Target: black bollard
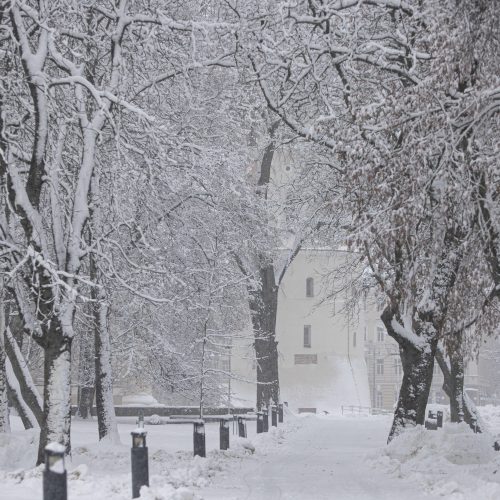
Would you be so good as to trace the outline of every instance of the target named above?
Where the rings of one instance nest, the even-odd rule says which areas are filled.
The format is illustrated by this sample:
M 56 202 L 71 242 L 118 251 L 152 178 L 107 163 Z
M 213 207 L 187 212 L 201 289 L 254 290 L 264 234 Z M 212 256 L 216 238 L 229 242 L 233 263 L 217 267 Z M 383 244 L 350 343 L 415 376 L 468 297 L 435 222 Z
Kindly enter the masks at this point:
M 221 418 L 220 421 L 220 450 L 225 450 L 229 449 L 229 423 L 227 419 L 225 418 Z
M 283 423 L 284 419 L 283 405 L 282 403 L 278 405 L 278 421 L 279 423 Z
M 246 422 L 244 418 L 245 417 L 238 417 L 238 433 L 239 437 L 247 438 L 246 426 Z
M 258 412 L 257 413 L 257 434 L 262 433 L 263 431 L 263 413 L 264 412 L 260 411 Z
M 269 430 L 269 419 L 268 410 L 267 408 L 263 408 L 262 412 L 263 414 L 263 432 L 268 432 Z
M 430 430 L 437 430 L 438 426 L 437 424 L 437 420 L 433 418 L 432 418 L 425 420 L 425 429 Z
M 437 424 L 438 428 L 442 428 L 443 426 L 443 412 L 441 411 L 437 411 Z
M 132 498 L 138 498 L 140 495 L 140 490 L 142 486 L 149 486 L 148 450 L 146 443 L 146 436 L 147 432 L 142 429 L 144 428 L 138 428 L 131 432 L 132 438 L 131 460 L 132 480 Z
M 477 433 L 477 418 L 474 416 L 472 416 L 471 419 L 471 426 L 473 430 L 474 433 Z
M 43 472 L 43 500 L 67 500 L 67 474 L 64 463 L 65 447 L 57 443 L 50 443 L 45 449 L 45 469 Z
M 204 424 L 203 420 L 194 421 L 193 436 L 194 456 L 206 457 L 205 432 Z
M 271 418 L 272 426 L 277 427 L 278 420 L 277 415 L 277 408 L 274 404 L 271 409 Z

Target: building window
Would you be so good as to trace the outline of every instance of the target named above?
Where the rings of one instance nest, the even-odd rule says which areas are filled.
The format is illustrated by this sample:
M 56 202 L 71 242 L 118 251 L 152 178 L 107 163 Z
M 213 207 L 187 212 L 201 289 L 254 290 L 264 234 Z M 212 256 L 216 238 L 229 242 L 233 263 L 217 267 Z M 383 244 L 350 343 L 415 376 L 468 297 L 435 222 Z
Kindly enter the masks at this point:
M 311 277 L 310 277 L 306 279 L 306 297 L 314 297 L 314 279 Z
M 304 325 L 303 336 L 303 346 L 306 348 L 311 348 L 311 325 Z
M 382 359 L 377 359 L 376 366 L 376 371 L 377 375 L 383 375 L 384 373 L 384 360 Z
M 380 327 L 377 327 L 377 341 L 379 342 L 383 342 L 384 340 L 384 328 Z
M 317 364 L 317 354 L 295 354 L 294 357 L 294 363 L 297 364 Z
M 402 368 L 401 359 L 396 357 L 395 359 L 394 357 L 394 371 L 395 375 L 401 375 L 402 373 Z
M 381 391 L 377 391 L 376 396 L 376 408 L 382 408 L 383 406 L 383 395 Z
M 354 330 L 353 333 L 353 347 L 356 347 L 357 340 L 356 338 L 357 334 L 356 330 Z

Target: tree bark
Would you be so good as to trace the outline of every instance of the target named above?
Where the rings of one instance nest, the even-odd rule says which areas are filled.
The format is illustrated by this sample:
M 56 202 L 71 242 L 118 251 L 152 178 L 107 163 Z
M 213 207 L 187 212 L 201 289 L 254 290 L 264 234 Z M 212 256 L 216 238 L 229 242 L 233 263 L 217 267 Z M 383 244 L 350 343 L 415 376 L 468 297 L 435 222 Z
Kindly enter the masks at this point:
M 460 352 L 455 352 L 450 357 L 450 396 L 449 394 L 450 402 L 450 421 L 454 423 L 464 422 L 464 359 Z
M 58 318 L 53 318 L 49 330 L 46 335 L 44 367 L 44 399 L 43 420 L 41 428 L 37 464 L 43 463 L 45 458 L 44 450 L 49 443 L 54 442 L 61 444 L 65 447 L 67 455 L 71 452 L 70 430 L 71 426 L 71 383 L 71 338 L 63 334 Z
M 95 388 L 92 386 L 84 386 L 86 385 L 80 387 L 78 402 L 77 415 L 82 419 L 88 419 L 91 417 L 92 413 L 93 402 L 95 393 Z
M 5 290 L 2 276 L 0 273 L 0 433 L 10 432 L 9 410 L 8 405 L 8 388 L 6 372 L 6 362 L 5 341 L 5 337 L 4 333 L 6 329 L 5 310 L 4 298 L 5 296 Z
M 86 326 L 80 333 L 79 338 L 79 361 L 78 366 L 79 370 L 79 383 L 78 402 L 77 415 L 83 419 L 87 419 L 91 417 L 95 391 L 95 328 L 94 321 L 90 320 L 91 324 Z M 93 318 L 93 312 L 94 304 L 89 304 L 89 307 L 84 306 L 85 314 Z
M 432 382 L 434 363 L 434 357 L 437 346 L 437 341 L 433 341 L 417 346 L 398 335 L 394 330 L 392 322 L 392 315 L 387 308 L 381 316 L 388 333 L 398 342 L 403 370 L 403 377 L 392 425 L 388 439 L 388 443 L 405 428 L 417 425 L 423 425 L 425 421 L 425 411 Z
M 278 354 L 276 338 L 276 323 L 278 296 L 279 288 L 276 283 L 273 265 L 269 264 L 260 268 L 261 289 L 250 292 L 250 307 L 255 339 L 254 345 L 256 354 L 257 370 L 257 409 L 270 403 L 279 404 L 279 383 Z
M 7 328 L 5 336 L 5 343 L 9 366 L 8 375 L 8 379 L 9 385 L 18 402 L 18 405 L 23 407 L 22 413 L 28 418 L 32 427 L 41 427 L 43 419 L 43 402 L 33 381 L 25 360 L 10 328 Z M 10 326 L 16 328 L 16 322 L 11 321 Z M 27 423 L 25 419 L 20 415 L 26 428 Z
M 463 420 L 474 430 L 479 433 L 484 432 L 485 426 L 474 403 L 465 393 L 463 389 L 463 378 L 462 381 L 462 388 L 460 396 L 460 402 L 456 405 L 457 409 L 460 406 L 463 412 Z M 450 415 L 452 412 L 452 402 L 451 402 L 454 393 L 457 399 L 457 388 L 460 385 L 452 382 L 452 370 L 451 363 L 448 362 L 441 346 L 440 345 L 436 351 L 436 360 L 439 364 L 444 379 L 442 388 L 450 399 Z
M 115 443 L 120 443 L 113 401 L 113 387 L 111 357 L 111 345 L 108 324 L 108 310 L 109 308 L 105 291 L 102 285 L 96 294 L 96 302 L 94 306 L 95 316 L 95 371 L 96 393 L 96 408 L 98 423 L 99 440 L 106 438 Z

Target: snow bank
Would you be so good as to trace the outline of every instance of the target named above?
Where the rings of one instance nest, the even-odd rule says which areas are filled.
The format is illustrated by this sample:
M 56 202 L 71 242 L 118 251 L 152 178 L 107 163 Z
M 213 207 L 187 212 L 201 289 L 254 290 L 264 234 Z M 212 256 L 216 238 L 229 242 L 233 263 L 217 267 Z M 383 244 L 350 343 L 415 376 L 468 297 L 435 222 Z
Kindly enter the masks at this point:
M 215 476 L 228 469 L 230 464 L 239 463 L 256 454 L 266 454 L 284 441 L 286 432 L 294 431 L 294 423 L 289 423 L 278 429 L 271 427 L 268 434 L 255 435 L 255 422 L 248 422 L 250 439 L 243 439 L 231 434 L 231 448 L 225 452 L 212 448 L 218 441 L 218 424 L 209 424 L 207 429 L 211 447 L 207 447 L 207 458 L 192 457 L 192 426 L 160 426 L 151 431 L 149 452 L 150 488 L 141 489 L 141 499 L 152 500 L 199 500 L 199 489 L 210 484 Z M 82 444 L 73 446 L 72 457 L 66 457 L 69 497 L 73 500 L 121 500 L 131 497 L 130 454 L 130 445 L 116 444 L 110 441 L 104 441 L 85 444 L 84 438 L 95 438 L 95 423 L 78 421 L 73 426 L 74 441 Z M 0 500 L 30 500 L 41 498 L 43 466 L 32 468 L 36 456 L 38 443 L 38 430 L 0 434 Z M 188 438 L 189 450 L 176 451 L 179 433 Z M 129 434 L 133 424 L 121 424 L 122 433 Z
M 24 469 L 33 467 L 34 463 L 34 458 L 37 454 L 39 434 L 39 429 L 30 429 L 30 430 L 8 433 L 0 433 L 0 470 L 7 471 L 14 471 L 18 469 Z
M 491 500 L 500 498 L 500 453 L 493 450 L 494 437 L 489 434 L 473 434 L 467 424 L 461 424 L 448 424 L 438 431 L 427 431 L 422 425 L 409 429 L 396 438 L 386 447 L 367 457 L 367 461 L 374 467 L 400 478 L 409 478 L 421 483 L 425 493 L 455 500 L 467 500 L 478 499 Z

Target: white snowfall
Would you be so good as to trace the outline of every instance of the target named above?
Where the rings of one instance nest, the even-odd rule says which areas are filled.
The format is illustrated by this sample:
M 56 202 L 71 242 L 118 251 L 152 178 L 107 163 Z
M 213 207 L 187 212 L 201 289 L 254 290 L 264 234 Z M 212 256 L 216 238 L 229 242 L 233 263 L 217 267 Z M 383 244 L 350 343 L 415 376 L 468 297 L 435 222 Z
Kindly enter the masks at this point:
M 464 425 L 445 423 L 444 428 L 436 432 L 418 428 L 408 431 L 386 447 L 385 442 L 391 420 L 391 416 L 320 416 L 287 414 L 286 423 L 266 434 L 255 435 L 255 422 L 248 422 L 248 439 L 240 439 L 231 434 L 231 451 L 218 451 L 218 424 L 207 424 L 207 458 L 192 457 L 192 430 L 190 425 L 147 425 L 150 463 L 150 487 L 141 489 L 141 499 L 153 500 L 224 499 L 378 499 L 382 500 L 436 498 L 451 500 L 474 499 L 488 500 L 500 499 L 500 453 L 492 449 L 495 434 L 500 431 L 500 406 L 480 408 L 492 434 L 475 435 Z M 72 425 L 73 455 L 66 462 L 68 473 L 68 495 L 70 500 L 114 500 L 131 498 L 130 469 L 130 432 L 135 426 L 134 419 L 120 419 L 119 428 L 122 445 L 96 443 L 96 422 L 74 420 Z M 42 467 L 32 468 L 37 446 L 37 431 L 21 431 L 20 421 L 15 416 L 12 423 L 13 433 L 0 435 L 0 500 L 42 500 Z

